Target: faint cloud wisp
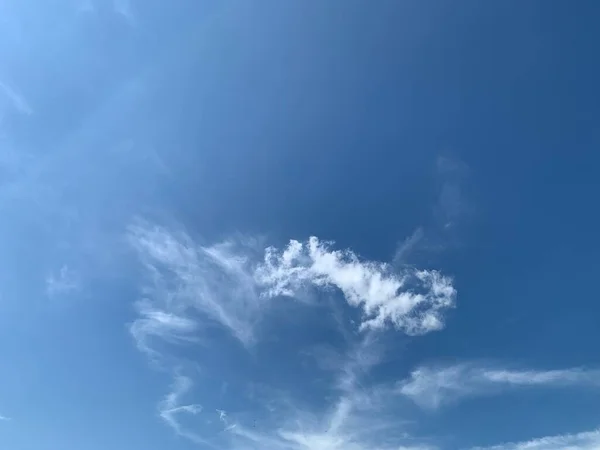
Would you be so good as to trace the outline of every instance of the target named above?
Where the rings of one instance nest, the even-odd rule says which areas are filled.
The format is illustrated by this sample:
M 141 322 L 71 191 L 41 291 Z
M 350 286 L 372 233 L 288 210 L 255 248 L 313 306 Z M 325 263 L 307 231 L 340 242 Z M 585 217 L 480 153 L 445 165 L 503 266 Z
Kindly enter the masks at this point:
M 586 370 L 579 368 L 543 371 L 537 370 L 512 370 L 494 367 L 478 366 L 474 364 L 460 364 L 455 366 L 437 367 L 421 367 L 413 371 L 408 379 L 398 384 L 398 393 L 411 399 L 419 406 L 429 409 L 435 409 L 463 398 L 492 395 L 497 394 L 511 388 L 523 388 L 542 387 L 549 388 L 572 387 L 600 388 L 600 370 Z
M 49 274 L 46 278 L 46 292 L 49 297 L 55 297 L 55 296 L 68 294 L 80 290 L 80 283 L 76 272 L 66 265 L 63 265 L 58 272 Z
M 418 226 L 410 236 L 398 244 L 393 260 L 395 266 L 400 267 L 417 263 L 430 263 L 436 254 L 460 244 L 463 225 L 468 223 L 468 218 L 473 216 L 473 206 L 472 201 L 465 192 L 470 170 L 467 164 L 456 157 L 440 156 L 435 161 L 434 177 L 437 185 L 437 189 L 431 217 L 427 219 L 423 225 Z
M 598 450 L 600 447 L 600 430 L 594 430 L 573 434 L 568 434 L 545 437 L 517 443 L 509 443 L 488 447 L 476 447 L 471 450 Z
M 159 414 L 166 424 L 174 430 L 176 434 L 199 444 L 209 444 L 209 442 L 196 433 L 184 429 L 179 423 L 178 418 L 181 414 L 197 415 L 201 413 L 203 408 L 198 404 L 181 404 L 182 397 L 188 393 L 193 384 L 191 379 L 185 376 L 180 375 L 176 375 L 170 391 L 159 404 Z
M 29 115 L 33 114 L 33 110 L 25 98 L 21 95 L 14 89 L 2 82 L 0 82 L 0 91 L 4 93 L 5 96 L 15 110 L 22 114 Z

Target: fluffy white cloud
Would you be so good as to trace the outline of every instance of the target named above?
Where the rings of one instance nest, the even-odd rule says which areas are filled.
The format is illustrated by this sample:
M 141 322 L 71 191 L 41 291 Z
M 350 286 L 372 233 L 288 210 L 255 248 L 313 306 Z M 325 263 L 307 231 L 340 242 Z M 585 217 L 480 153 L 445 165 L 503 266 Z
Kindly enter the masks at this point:
M 385 327 L 388 323 L 410 335 L 422 334 L 443 328 L 443 313 L 454 305 L 456 291 L 450 278 L 443 276 L 439 272 L 405 268 L 401 273 L 395 273 L 388 264 L 369 261 L 361 261 L 356 254 L 349 250 L 343 251 L 331 249 L 329 244 L 321 242 L 314 236 L 304 243 L 294 240 L 282 251 L 272 248 L 267 249 L 264 262 L 256 271 L 257 281 L 266 289 L 265 296 L 295 296 L 300 291 L 309 287 L 324 288 L 338 288 L 350 306 L 361 308 L 364 314 L 360 329 L 380 329 Z
M 398 393 L 410 398 L 423 408 L 436 408 L 442 405 L 465 397 L 495 394 L 505 389 L 513 387 L 555 387 L 575 386 L 600 387 L 600 370 L 586 370 L 578 368 L 562 370 L 537 371 L 533 370 L 510 370 L 478 366 L 471 364 L 461 364 L 453 366 L 437 367 L 421 367 L 411 373 L 410 378 L 398 384 Z
M 362 386 L 363 377 L 381 361 L 376 342 L 376 331 L 390 325 L 409 334 L 420 334 L 439 329 L 443 326 L 442 313 L 453 305 L 456 292 L 450 280 L 437 272 L 408 269 L 396 274 L 388 264 L 361 260 L 352 252 L 334 250 L 314 237 L 303 243 L 292 241 L 281 253 L 272 248 L 260 251 L 253 245 L 232 241 L 210 246 L 199 246 L 187 235 L 144 223 L 129 227 L 128 239 L 145 267 L 146 281 L 142 298 L 136 304 L 138 316 L 130 328 L 139 348 L 155 359 L 164 356 L 161 344 L 204 342 L 206 328 L 216 323 L 227 330 L 246 347 L 256 342 L 256 327 L 269 304 L 283 296 L 299 296 L 305 288 L 323 290 L 338 289 L 348 306 L 362 310 L 361 334 L 344 334 L 350 350 L 341 354 L 334 370 L 336 375 L 328 408 L 307 411 L 291 402 L 273 414 L 266 429 L 247 426 L 235 417 L 219 410 L 219 419 L 223 426 L 220 435 L 207 438 L 182 426 L 179 420 L 181 414 L 200 414 L 201 410 L 197 404 L 183 404 L 181 400 L 191 387 L 192 379 L 177 374 L 171 391 L 159 405 L 161 418 L 178 434 L 199 443 L 229 440 L 227 448 L 322 450 L 397 450 L 401 443 L 407 449 L 425 448 L 412 441 L 400 428 L 398 418 L 385 415 L 388 399 L 383 402 L 380 390 Z
M 321 289 L 338 288 L 350 306 L 362 309 L 365 316 L 360 329 L 381 329 L 389 323 L 409 334 L 421 334 L 442 328 L 444 311 L 453 306 L 456 293 L 450 279 L 435 271 L 406 269 L 401 273 L 394 273 L 388 264 L 360 260 L 352 251 L 337 251 L 313 237 L 305 244 L 293 240 L 283 252 L 267 247 L 262 261 L 256 257 L 256 250 L 243 243 L 230 241 L 211 246 L 198 246 L 189 236 L 146 224 L 139 224 L 129 228 L 129 241 L 137 251 L 147 271 L 148 282 L 144 291 L 145 297 L 136 304 L 140 316 L 130 327 L 140 349 L 150 354 L 154 353 L 151 347 L 152 338 L 160 338 L 170 343 L 196 340 L 200 325 L 200 317 L 221 325 L 246 346 L 255 342 L 255 328 L 265 309 L 276 297 L 297 295 L 308 286 Z
M 472 450 L 600 450 L 600 430 L 593 431 L 545 437 L 528 441 L 516 443 L 509 443 L 488 447 L 478 447 Z

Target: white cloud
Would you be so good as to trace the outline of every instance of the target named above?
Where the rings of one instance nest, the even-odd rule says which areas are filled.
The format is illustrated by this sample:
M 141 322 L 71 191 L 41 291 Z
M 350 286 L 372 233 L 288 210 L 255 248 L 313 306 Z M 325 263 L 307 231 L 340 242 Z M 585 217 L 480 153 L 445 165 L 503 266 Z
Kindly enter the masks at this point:
M 282 409 L 269 410 L 269 426 L 265 428 L 244 425 L 236 416 L 217 409 L 224 434 L 208 439 L 184 428 L 177 419 L 180 413 L 199 413 L 197 405 L 180 405 L 180 399 L 189 389 L 192 380 L 177 375 L 172 391 L 160 404 L 161 417 L 179 434 L 195 442 L 231 440 L 229 448 L 260 449 L 337 450 L 396 449 L 402 443 L 407 448 L 420 448 L 403 432 L 399 432 L 399 418 L 380 414 L 391 397 L 383 398 L 379 389 L 362 386 L 365 375 L 382 360 L 376 332 L 389 324 L 410 334 L 420 334 L 441 328 L 443 310 L 453 306 L 456 292 L 449 279 L 434 271 L 405 270 L 396 274 L 388 264 L 361 260 L 351 251 L 334 251 L 314 237 L 304 244 L 293 240 L 281 253 L 272 248 L 261 251 L 256 248 L 256 242 L 240 239 L 210 246 L 197 245 L 188 235 L 139 222 L 128 230 L 129 241 L 138 254 L 145 268 L 147 282 L 143 291 L 143 298 L 136 303 L 138 317 L 129 328 L 140 350 L 155 358 L 163 356 L 159 343 L 205 343 L 211 334 L 203 332 L 212 324 L 218 324 L 247 347 L 257 341 L 256 327 L 273 301 L 282 296 L 299 296 L 306 287 L 320 290 L 339 289 L 348 305 L 363 311 L 362 334 L 347 333 L 343 336 L 350 350 L 341 353 L 335 367 L 335 380 L 330 387 L 332 398 L 325 410 L 309 411 L 289 400 Z M 263 404 L 277 402 L 276 398 L 260 398 Z M 219 379 L 219 385 L 229 380 Z
M 363 341 L 348 356 L 346 365 L 339 370 L 339 380 L 350 379 L 350 383 L 338 383 L 341 394 L 325 414 L 314 414 L 291 409 L 282 414 L 286 419 L 282 425 L 272 430 L 255 430 L 227 419 L 227 427 L 237 439 L 231 448 L 278 450 L 433 450 L 438 448 L 430 439 L 413 437 L 395 409 L 390 409 L 392 394 L 386 387 L 378 386 L 364 387 L 361 381 L 361 375 L 368 372 L 371 366 L 378 363 L 368 359 L 356 364 L 356 355 L 367 354 L 372 344 Z M 584 384 L 590 382 L 598 376 L 595 372 L 576 369 L 551 371 L 515 371 L 473 367 L 469 369 L 465 366 L 449 368 L 435 380 L 437 387 L 461 393 L 475 393 L 480 385 L 495 384 L 506 384 L 514 386 L 545 386 L 552 387 Z M 492 447 L 487 450 L 600 450 L 600 433 L 595 432 L 544 438 L 516 444 L 508 444 Z M 412 391 L 408 388 L 404 393 L 420 393 L 418 388 Z M 464 391 L 460 391 L 461 383 L 468 383 Z
M 183 428 L 177 418 L 182 414 L 197 415 L 202 411 L 202 407 L 197 404 L 181 404 L 182 397 L 189 392 L 193 384 L 190 378 L 181 375 L 177 375 L 172 385 L 171 390 L 159 404 L 159 416 L 174 430 L 177 435 L 184 437 L 198 444 L 210 444 L 203 437 L 196 433 Z
M 282 252 L 272 248 L 267 249 L 264 264 L 257 269 L 257 280 L 265 287 L 267 296 L 294 296 L 307 287 L 327 288 L 336 287 L 343 293 L 348 304 L 353 307 L 361 308 L 364 315 L 360 329 L 383 329 L 389 322 L 397 329 L 412 335 L 418 335 L 443 328 L 443 313 L 454 305 L 456 293 L 451 280 L 436 271 L 416 270 L 408 267 L 399 273 L 394 273 L 388 264 L 369 261 L 362 261 L 351 250 L 341 251 L 331 249 L 329 244 L 321 242 L 315 237 L 311 237 L 305 244 L 293 239 Z
M 470 363 L 444 367 L 422 367 L 412 372 L 410 377 L 398 385 L 398 392 L 410 398 L 421 407 L 434 409 L 464 397 L 468 397 L 495 394 L 509 388 L 522 387 L 562 387 L 575 386 L 600 387 L 600 370 L 586 370 L 578 368 L 562 370 L 537 371 L 533 370 L 509 370 L 477 366 Z
M 231 438 L 229 447 L 234 449 L 287 450 L 393 450 L 405 449 L 416 450 L 435 449 L 433 445 L 419 444 L 403 430 L 403 421 L 386 417 L 371 404 L 367 404 L 345 393 L 328 410 L 321 414 L 316 414 L 291 408 L 279 415 L 284 417 L 279 425 L 275 425 L 268 429 L 259 429 L 226 419 L 226 428 Z
M 395 402 L 392 393 L 386 388 L 366 386 L 364 382 L 370 370 L 381 361 L 378 345 L 373 333 L 367 333 L 345 355 L 334 358 L 336 362 L 342 362 L 338 365 L 336 378 L 331 387 L 330 399 L 324 409 L 307 409 L 298 406 L 298 402 L 286 397 L 272 409 L 268 419 L 263 421 L 267 426 L 249 426 L 240 421 L 235 420 L 235 416 L 218 411 L 231 442 L 222 448 L 240 449 L 281 450 L 431 450 L 438 448 L 423 439 L 414 438 L 407 431 L 410 424 L 399 417 L 393 407 Z M 263 394 L 262 401 L 272 400 L 271 396 Z
M 153 348 L 152 339 L 159 338 L 168 343 L 189 342 L 197 341 L 195 334 L 198 328 L 198 324 L 193 320 L 189 318 L 175 313 L 162 310 L 156 308 L 149 301 L 141 301 L 137 303 L 137 307 L 140 317 L 131 324 L 130 330 L 136 342 L 139 349 L 155 359 L 161 356 Z
M 133 323 L 131 330 L 142 348 L 147 347 L 147 337 L 151 335 L 165 337 L 169 340 L 188 340 L 193 338 L 193 332 L 198 329 L 201 318 L 221 325 L 243 344 L 248 345 L 255 341 L 254 328 L 267 301 L 258 295 L 249 262 L 243 250 L 235 251 L 240 244 L 231 242 L 205 247 L 195 244 L 187 235 L 172 233 L 163 228 L 140 225 L 129 228 L 129 239 L 138 252 L 147 270 L 149 283 L 146 289 L 146 299 L 137 305 L 142 316 Z
M 281 254 L 271 247 L 266 250 L 263 262 L 257 265 L 253 262 L 254 249 L 242 243 L 231 241 L 211 246 L 198 246 L 187 235 L 144 224 L 129 227 L 129 240 L 137 250 L 147 270 L 150 282 L 146 290 L 146 298 L 138 304 L 140 316 L 130 328 L 142 350 L 151 353 L 148 338 L 152 336 L 162 337 L 169 341 L 190 340 L 199 327 L 197 322 L 199 314 L 226 328 L 245 346 L 255 341 L 255 328 L 264 310 L 276 296 L 295 296 L 307 285 L 323 289 L 338 287 L 350 306 L 361 308 L 364 314 L 361 329 L 382 329 L 388 322 L 409 334 L 420 334 L 443 328 L 443 311 L 453 306 L 456 293 L 450 279 L 435 271 L 423 271 L 407 269 L 397 275 L 387 264 L 361 260 L 351 251 L 334 251 L 314 237 L 305 244 L 293 240 Z
M 396 384 L 371 384 L 368 376 L 372 368 L 381 363 L 383 354 L 378 331 L 389 326 L 414 336 L 443 328 L 443 314 L 454 305 L 456 291 L 450 279 L 435 271 L 427 271 L 406 267 L 396 270 L 384 263 L 363 260 L 350 250 L 340 251 L 314 237 L 305 242 L 292 240 L 283 250 L 268 248 L 263 252 L 257 249 L 256 243 L 239 239 L 208 246 L 197 245 L 188 235 L 145 224 L 129 227 L 128 239 L 142 260 L 148 282 L 136 307 L 138 316 L 131 326 L 131 332 L 141 350 L 153 357 L 162 356 L 157 349 L 159 343 L 188 343 L 210 345 L 207 327 L 218 324 L 246 347 L 259 343 L 257 328 L 273 301 L 304 294 L 307 289 L 320 291 L 337 290 L 346 301 L 336 305 L 350 306 L 362 312 L 362 320 L 353 332 L 347 332 L 341 314 L 331 324 L 340 328 L 345 348 L 320 349 L 318 369 L 327 373 L 325 402 L 317 406 L 267 385 L 259 397 L 242 394 L 234 378 L 216 380 L 219 402 L 223 401 L 223 386 L 230 386 L 240 411 L 216 409 L 221 405 L 209 405 L 214 422 L 210 420 L 199 404 L 183 401 L 190 394 L 192 379 L 176 374 L 170 393 L 159 403 L 159 416 L 179 435 L 202 446 L 240 450 L 432 450 L 435 439 L 414 437 L 399 405 L 398 394 L 407 397 L 423 408 L 436 408 L 461 398 L 496 394 L 512 388 L 539 387 L 600 387 L 600 371 L 576 368 L 561 370 L 512 370 L 492 365 L 468 363 L 448 366 L 423 366 L 412 372 L 407 379 Z M 599 430 L 587 433 L 549 437 L 526 442 L 500 445 L 487 450 L 600 450 Z M 198 421 L 198 427 L 182 425 L 191 417 Z M 259 417 L 259 424 L 248 415 L 250 411 Z
M 9 421 L 12 419 L 6 416 L 0 415 L 0 421 Z
M 223 422 L 226 422 L 227 414 L 224 410 L 217 409 L 216 412 L 217 412 L 219 416 L 219 420 Z
M 472 450 L 600 450 L 600 430 L 584 432 L 574 434 L 568 434 L 553 436 L 549 436 L 524 442 L 503 444 L 490 447 L 478 447 Z
M 519 387 L 599 387 L 599 371 L 576 369 L 539 371 L 505 369 L 490 365 L 464 364 L 441 367 L 423 366 L 412 372 L 410 377 L 396 385 L 368 383 L 368 374 L 382 361 L 383 351 L 376 332 L 390 325 L 409 334 L 422 334 L 443 327 L 443 313 L 454 305 L 456 293 L 451 281 L 438 272 L 404 268 L 394 272 L 388 264 L 362 260 L 350 250 L 339 251 L 313 237 L 304 243 L 293 240 L 282 250 L 267 248 L 262 259 L 256 245 L 238 239 L 211 246 L 199 246 L 187 235 L 143 223 L 129 228 L 129 239 L 144 265 L 148 281 L 142 299 L 136 303 L 138 317 L 131 326 L 131 331 L 140 349 L 153 357 L 161 356 L 157 350 L 158 343 L 189 343 L 210 345 L 208 327 L 216 323 L 247 347 L 257 342 L 257 326 L 274 300 L 284 296 L 296 297 L 308 290 L 338 290 L 350 307 L 359 309 L 364 315 L 357 329 L 363 333 L 342 333 L 347 350 L 320 351 L 319 369 L 336 376 L 326 378 L 328 385 L 327 403 L 319 406 L 300 403 L 274 389 L 259 398 L 236 397 L 240 405 L 262 404 L 261 413 L 250 405 L 250 410 L 260 415 L 261 423 L 249 425 L 248 411 L 225 411 L 212 404 L 209 410 L 217 412 L 219 428 L 215 431 L 199 405 L 182 401 L 192 387 L 191 378 L 176 375 L 171 391 L 159 404 L 160 417 L 179 435 L 204 446 L 240 450 L 434 450 L 433 440 L 416 438 L 409 433 L 410 426 L 398 412 L 398 395 L 405 396 L 424 408 L 435 408 L 464 397 L 488 395 Z M 588 450 L 597 449 L 597 432 L 538 439 L 534 441 L 493 447 L 497 450 L 551 450 L 567 448 Z M 196 416 L 206 432 L 182 425 L 185 416 Z M 226 382 L 228 387 L 232 380 L 218 378 L 219 393 Z M 336 325 L 344 331 L 340 316 Z

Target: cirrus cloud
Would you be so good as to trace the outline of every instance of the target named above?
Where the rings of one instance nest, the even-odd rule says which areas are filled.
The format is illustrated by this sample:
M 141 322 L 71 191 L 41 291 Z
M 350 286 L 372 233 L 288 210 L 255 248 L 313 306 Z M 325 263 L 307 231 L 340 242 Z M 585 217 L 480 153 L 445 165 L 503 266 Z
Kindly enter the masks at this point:
M 407 380 L 398 383 L 397 393 L 410 398 L 422 408 L 435 409 L 446 404 L 454 402 L 462 398 L 497 394 L 508 389 L 521 388 L 548 387 L 546 388 L 575 387 L 600 388 L 600 370 L 588 370 L 581 368 L 576 368 L 557 370 L 514 370 L 492 366 L 477 365 L 473 363 L 467 363 L 441 367 L 425 366 L 415 369 Z
M 582 432 L 574 434 L 569 434 L 550 436 L 517 443 L 509 443 L 487 447 L 477 447 L 471 450 L 596 450 L 600 449 L 600 430 L 594 430 L 592 431 Z

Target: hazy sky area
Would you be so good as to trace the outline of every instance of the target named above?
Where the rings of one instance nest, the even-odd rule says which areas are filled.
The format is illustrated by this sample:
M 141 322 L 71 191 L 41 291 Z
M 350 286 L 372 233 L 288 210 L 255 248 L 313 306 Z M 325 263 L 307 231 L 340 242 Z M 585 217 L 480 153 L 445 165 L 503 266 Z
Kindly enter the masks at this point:
M 600 274 L 600 3 L 596 0 L 372 0 L 0 0 L 0 450 L 600 450 L 600 295 L 595 286 Z

